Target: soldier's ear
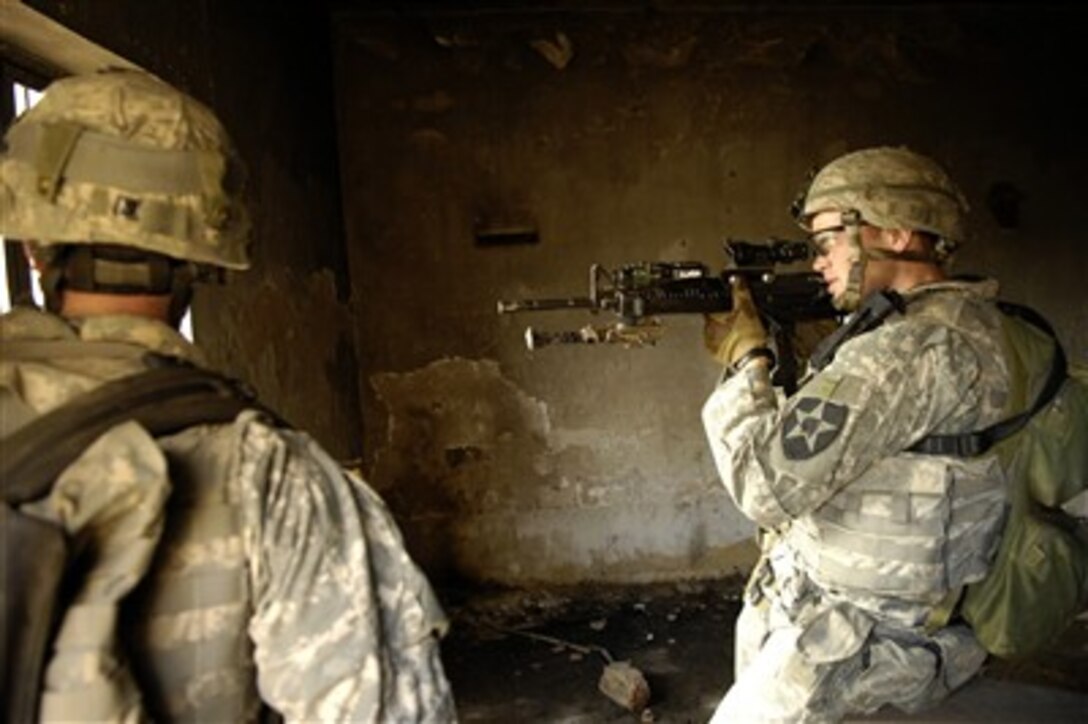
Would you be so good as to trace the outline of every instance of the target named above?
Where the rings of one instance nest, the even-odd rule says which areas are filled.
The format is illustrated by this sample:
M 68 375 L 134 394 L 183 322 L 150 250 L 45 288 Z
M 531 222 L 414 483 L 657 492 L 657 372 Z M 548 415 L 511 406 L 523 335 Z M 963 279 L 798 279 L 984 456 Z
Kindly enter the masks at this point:
M 889 249 L 897 253 L 905 251 L 910 245 L 914 236 L 914 232 L 904 229 L 882 229 L 883 240 Z

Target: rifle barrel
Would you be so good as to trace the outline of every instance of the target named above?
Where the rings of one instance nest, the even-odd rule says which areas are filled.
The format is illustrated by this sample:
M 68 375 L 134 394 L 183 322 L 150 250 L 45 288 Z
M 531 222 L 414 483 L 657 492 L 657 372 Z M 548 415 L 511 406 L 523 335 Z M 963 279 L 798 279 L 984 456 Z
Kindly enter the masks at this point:
M 525 332 L 525 338 L 526 348 L 530 351 L 548 346 L 556 345 L 589 344 L 595 342 L 578 331 L 547 332 L 528 327 Z
M 569 298 L 541 299 L 507 300 L 498 302 L 497 309 L 499 314 L 522 312 L 547 311 L 566 309 L 586 308 L 593 309 L 597 306 L 589 297 L 571 297 Z

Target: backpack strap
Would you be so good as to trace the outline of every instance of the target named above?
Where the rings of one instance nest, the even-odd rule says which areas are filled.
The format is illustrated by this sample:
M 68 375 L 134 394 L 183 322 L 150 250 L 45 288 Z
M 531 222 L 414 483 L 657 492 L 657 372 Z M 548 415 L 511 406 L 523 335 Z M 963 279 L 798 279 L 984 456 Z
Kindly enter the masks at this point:
M 198 424 L 230 422 L 243 410 L 255 408 L 279 420 L 256 402 L 252 393 L 235 380 L 189 365 L 174 358 L 148 355 L 147 361 L 157 366 L 144 372 L 109 382 L 28 423 L 3 440 L 4 454 L 0 460 L 0 497 L 13 506 L 39 498 L 47 493 L 58 475 L 96 439 L 108 429 L 126 420 L 138 421 L 154 437 L 170 434 Z
M 1051 402 L 1061 387 L 1068 373 L 1067 361 L 1062 347 L 1051 325 L 1033 309 L 1009 302 L 998 302 L 997 306 L 1003 313 L 1023 320 L 1047 334 L 1054 341 L 1054 353 L 1046 382 L 1032 405 L 1025 411 L 978 431 L 956 434 L 926 436 L 907 449 L 909 452 L 962 457 L 973 457 L 985 453 L 995 444 L 1011 436 L 1024 427 L 1033 416 Z

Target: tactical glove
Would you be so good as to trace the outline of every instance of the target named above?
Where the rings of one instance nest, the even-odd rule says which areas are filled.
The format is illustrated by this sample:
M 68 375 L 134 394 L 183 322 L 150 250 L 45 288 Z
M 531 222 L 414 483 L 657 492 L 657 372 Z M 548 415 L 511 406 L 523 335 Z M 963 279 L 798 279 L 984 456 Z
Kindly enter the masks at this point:
M 733 307 L 730 312 L 709 314 L 705 315 L 704 333 L 704 344 L 716 360 L 724 366 L 731 367 L 746 354 L 755 348 L 766 348 L 768 344 L 768 335 L 764 325 L 759 316 L 747 285 L 743 279 L 736 278 L 733 285 Z

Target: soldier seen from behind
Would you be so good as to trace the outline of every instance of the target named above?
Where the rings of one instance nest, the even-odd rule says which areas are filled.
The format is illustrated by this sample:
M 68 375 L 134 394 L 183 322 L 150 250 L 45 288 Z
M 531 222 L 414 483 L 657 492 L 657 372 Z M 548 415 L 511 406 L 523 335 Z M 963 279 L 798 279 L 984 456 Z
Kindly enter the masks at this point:
M 38 714 L 45 720 L 255 722 L 271 710 L 291 721 L 446 722 L 456 717 L 437 642 L 447 623 L 424 575 L 407 555 L 398 529 L 382 501 L 364 482 L 342 469 L 311 438 L 251 408 L 225 424 L 199 424 L 158 439 L 133 422 L 115 425 L 64 470 L 46 497 L 20 505 L 19 512 L 63 527 L 76 565 L 46 665 Z M 111 71 L 60 79 L 8 129 L 0 165 L 0 234 L 24 242 L 40 272 L 49 311 L 19 308 L 0 318 L 0 433 L 6 439 L 25 425 L 113 381 L 140 374 L 151 364 L 203 365 L 202 353 L 175 330 L 189 302 L 192 285 L 214 268 L 246 269 L 248 230 L 241 198 L 242 168 L 220 123 L 207 107 L 143 72 Z

